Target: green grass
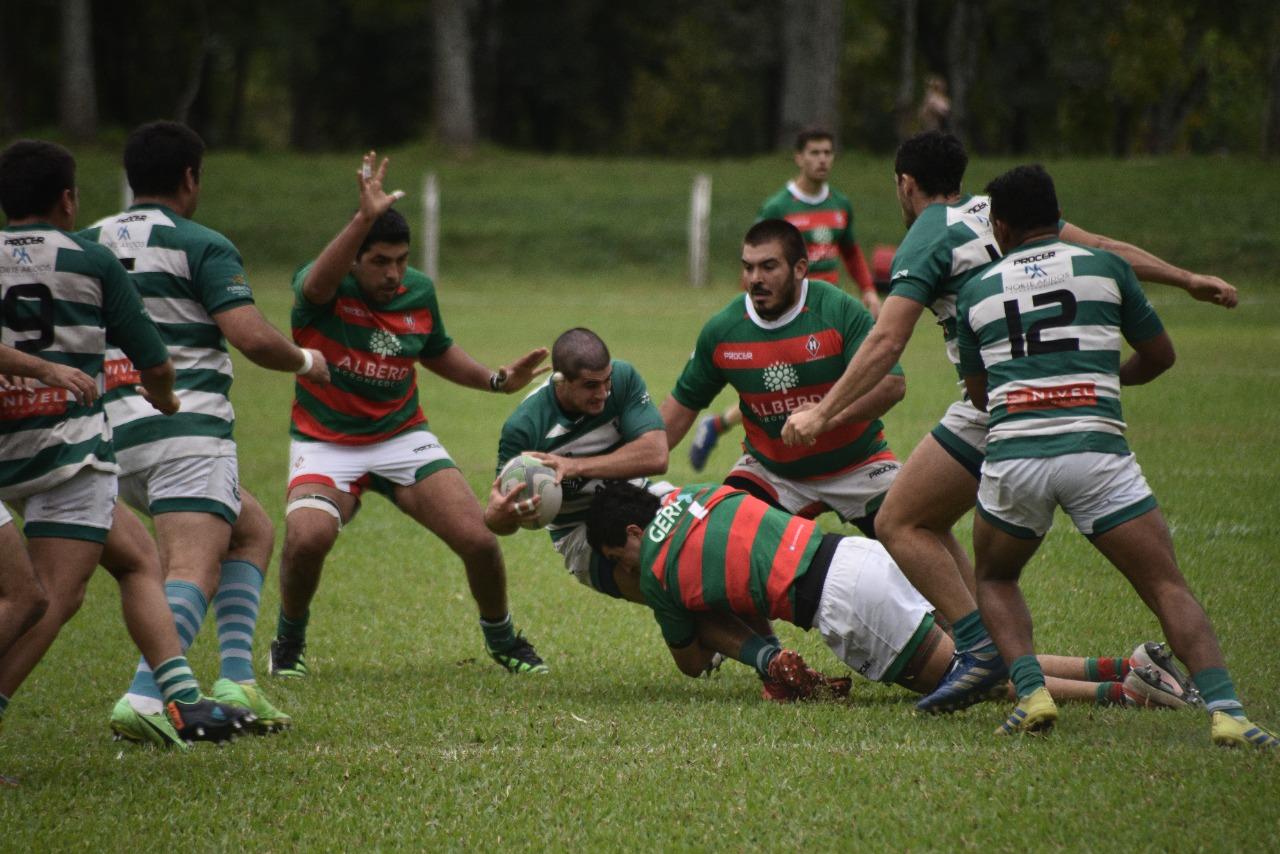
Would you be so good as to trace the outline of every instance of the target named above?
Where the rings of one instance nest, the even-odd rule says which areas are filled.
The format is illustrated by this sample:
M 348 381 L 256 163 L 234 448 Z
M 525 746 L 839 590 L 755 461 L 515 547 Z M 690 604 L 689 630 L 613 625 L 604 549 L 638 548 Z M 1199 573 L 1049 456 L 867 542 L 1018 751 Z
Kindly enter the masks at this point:
M 711 681 L 682 678 L 670 662 L 651 617 L 641 607 L 617 603 L 571 582 L 543 533 L 522 532 L 503 541 L 518 622 L 545 656 L 553 672 L 545 678 L 513 678 L 486 660 L 459 561 L 375 495 L 339 540 L 313 608 L 308 681 L 263 685 L 296 720 L 294 731 L 184 755 L 110 743 L 105 725 L 114 698 L 127 686 L 134 658 L 119 618 L 114 586 L 103 572 L 93 582 L 83 609 L 14 701 L 0 737 L 0 771 L 23 777 L 21 789 L 0 790 L 1 845 L 7 851 L 103 848 L 142 838 L 157 848 L 1053 848 L 1270 850 L 1280 846 L 1280 766 L 1275 757 L 1212 750 L 1205 719 L 1195 714 L 1065 708 L 1058 730 L 1047 741 L 997 740 L 991 733 L 1007 709 L 989 704 L 946 719 L 919 719 L 901 690 L 858 682 L 850 705 L 767 706 L 745 668 L 729 664 Z M 1146 214 L 1175 224 L 1163 230 L 1138 214 L 1142 205 L 1122 192 L 1077 221 L 1182 257 L 1209 259 L 1247 294 L 1235 313 L 1195 304 L 1170 289 L 1149 288 L 1181 354 L 1178 365 L 1156 384 L 1126 393 L 1130 439 L 1170 521 L 1183 568 L 1214 619 L 1238 685 L 1255 720 L 1280 726 L 1280 626 L 1269 603 L 1280 544 L 1273 486 L 1280 480 L 1280 410 L 1271 402 L 1280 351 L 1280 302 L 1261 272 L 1280 261 L 1273 231 L 1256 240 L 1257 253 L 1237 265 L 1232 261 L 1262 203 L 1258 183 L 1237 185 L 1231 201 L 1206 193 L 1216 209 L 1196 214 L 1155 204 Z M 489 201 L 456 199 L 472 219 L 446 228 L 442 308 L 450 332 L 468 350 L 491 365 L 550 341 L 560 330 L 581 323 L 599 330 L 617 355 L 636 364 L 660 399 L 672 385 L 702 321 L 730 297 L 739 225 L 719 223 L 715 287 L 693 292 L 681 284 L 688 164 L 526 159 L 493 154 L 507 175 L 479 161 L 449 162 L 442 171 Z M 286 265 L 314 255 L 344 215 L 349 198 L 330 186 L 351 170 L 354 158 L 260 159 L 219 156 L 212 162 L 203 220 L 231 232 L 224 182 L 240 181 L 260 207 L 244 208 L 261 234 L 238 233 L 263 306 L 277 325 L 287 322 Z M 1063 518 L 1027 571 L 1026 585 L 1042 650 L 1080 654 L 1126 654 L 1138 641 L 1158 636 L 1155 619 Z M 242 479 L 279 522 L 287 463 L 288 380 L 237 361 Z M 450 387 L 431 377 L 422 381 L 428 417 L 480 496 L 491 478 L 499 426 L 517 400 Z M 889 441 L 904 456 L 956 394 L 934 327 L 924 320 L 905 357 L 908 398 L 886 417 Z M 1260 165 L 1237 161 L 1060 164 L 1074 187 L 1157 183 L 1169 196 L 1229 185 Z M 747 218 L 785 172 L 777 161 L 716 164 L 717 215 Z M 841 182 L 867 212 L 866 235 L 895 242 L 900 234 L 883 163 L 846 159 Z M 782 625 L 782 638 L 827 671 L 843 670 L 814 637 Z M 207 686 L 216 676 L 216 646 L 210 624 L 192 649 L 192 661 Z M 273 566 L 257 646 L 261 671 L 278 604 Z M 692 480 L 683 445 L 673 454 L 671 480 Z M 717 448 L 708 470 L 719 473 L 734 457 L 734 448 Z M 598 231 L 575 238 L 572 224 L 590 221 Z

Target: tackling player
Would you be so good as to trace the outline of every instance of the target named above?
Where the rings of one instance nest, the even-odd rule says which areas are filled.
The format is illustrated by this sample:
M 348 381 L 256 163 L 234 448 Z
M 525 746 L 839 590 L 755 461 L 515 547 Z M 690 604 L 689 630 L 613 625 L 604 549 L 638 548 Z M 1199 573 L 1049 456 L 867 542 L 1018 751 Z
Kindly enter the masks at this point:
M 856 240 L 853 229 L 854 215 L 849 199 L 829 185 L 828 180 L 835 155 L 833 133 L 815 128 L 802 131 L 796 138 L 794 160 L 799 173 L 784 188 L 766 200 L 758 213 L 757 220 L 782 219 L 794 225 L 802 233 L 808 262 L 808 278 L 838 286 L 841 262 L 858 286 L 862 300 L 874 320 L 880 310 L 880 300 L 865 258 Z M 690 463 L 695 471 L 701 471 L 720 436 L 742 422 L 742 412 L 736 407 L 731 407 L 720 414 L 707 416 L 700 420 L 689 450 Z
M 271 647 L 271 673 L 299 678 L 307 673 L 305 650 L 309 611 L 326 557 L 342 528 L 351 522 L 365 489 L 371 488 L 390 498 L 401 511 L 441 538 L 463 561 L 489 655 L 512 673 L 547 672 L 530 642 L 515 632 L 508 608 L 503 554 L 463 476 L 429 427 L 418 401 L 415 366 L 419 363 L 450 382 L 480 390 L 511 394 L 528 385 L 548 351 L 535 349 L 495 372 L 480 364 L 450 338 L 442 321 L 432 280 L 407 265 L 410 240 L 409 224 L 391 207 L 404 193 L 385 193 L 383 186 L 387 163 L 368 152 L 358 173 L 359 209 L 315 260 L 295 273 L 292 323 L 295 342 L 319 349 L 332 367 L 332 384 L 324 387 L 304 377 L 297 382 L 293 407 L 285 543 L 281 563 L 281 605 L 277 636 Z
M 587 521 L 590 544 L 616 563 L 618 581 L 626 597 L 651 607 L 677 667 L 688 676 L 700 675 L 716 652 L 755 667 L 761 676 L 785 682 L 797 699 L 824 687 L 836 694 L 847 693 L 848 684 L 807 670 L 794 652 L 782 650 L 776 639 L 758 636 L 746 623 L 780 618 L 805 630 L 816 627 L 835 656 L 866 678 L 927 693 L 944 677 L 953 653 L 953 641 L 935 623 L 930 604 L 913 589 L 880 543 L 863 538 L 822 533 L 812 521 L 786 514 L 741 491 L 714 485 L 692 485 L 661 499 L 631 484 L 612 482 L 593 498 Z M 1106 660 L 1044 656 L 1051 688 L 1055 697 L 1104 704 L 1183 707 L 1194 700 L 1183 687 L 1185 679 L 1157 644 L 1143 644 L 1131 656 Z M 712 613 L 728 618 L 709 623 L 702 617 Z
M 898 366 L 834 419 L 816 444 L 799 448 L 784 446 L 779 433 L 789 411 L 815 404 L 832 387 L 873 325 L 869 313 L 852 297 L 829 283 L 806 278 L 808 264 L 800 231 L 781 219 L 757 222 L 745 235 L 742 252 L 743 297 L 737 297 L 708 321 L 699 334 L 694 351 L 661 409 L 670 448 L 677 446 L 697 416 L 727 384 L 737 391 L 746 426 L 745 452 L 725 478 L 726 484 L 746 491 L 790 513 L 811 517 L 830 510 L 872 537 L 876 513 L 900 466 L 884 439 L 880 417 L 905 395 L 905 380 Z
M 1041 732 L 1052 728 L 1058 713 L 1033 650 L 1031 614 L 1017 584 L 1023 567 L 1036 552 L 1060 505 L 1083 534 L 1125 577 L 1159 620 L 1173 650 L 1185 663 L 1211 714 L 1211 739 L 1217 745 L 1278 748 L 1280 739 L 1246 719 L 1211 624 L 1178 568 L 1168 526 L 1124 438 L 1120 387 L 1148 383 L 1174 365 L 1174 347 L 1128 264 L 1113 254 L 1067 242 L 1058 233 L 1059 206 L 1052 179 L 1041 166 L 1020 166 L 998 177 L 988 187 L 992 233 L 1005 257 L 970 281 L 960 292 L 956 308 L 960 368 L 973 406 L 990 414 L 974 524 L 974 541 L 978 599 L 984 620 L 1009 668 L 1017 693 L 1017 707 L 996 733 Z M 1122 340 L 1135 351 L 1122 363 Z
M 603 479 L 632 479 L 638 485 L 646 485 L 645 477 L 666 472 L 668 453 L 663 421 L 651 400 L 643 379 L 629 362 L 612 358 L 604 341 L 588 329 L 574 327 L 558 337 L 551 350 L 553 373 L 549 381 L 525 398 L 503 425 L 499 443 L 497 469 L 499 473 L 510 459 L 527 451 L 555 470 L 564 494 L 560 511 L 547 527 L 553 546 L 564 559 L 565 566 L 577 580 L 607 595 L 621 598 L 611 563 L 588 546 L 585 527 L 586 509 Z M 486 525 L 497 535 L 514 534 L 523 519 L 535 518 L 540 497 L 522 498 L 523 483 L 503 495 L 500 480 L 494 480 L 484 516 Z M 673 486 L 664 482 L 648 485 L 658 496 L 673 490 Z
M 988 199 L 962 194 L 960 187 L 968 159 L 961 142 L 953 135 L 929 132 L 910 138 L 899 147 L 895 163 L 897 195 L 909 230 L 893 261 L 893 286 L 876 324 L 840 378 L 816 407 L 790 415 L 782 431 L 783 441 L 795 447 L 813 444 L 845 407 L 875 386 L 899 359 L 923 310 L 928 306 L 942 326 L 949 359 L 958 364 L 955 340 L 955 303 L 965 281 L 1001 254 L 990 230 Z M 1007 674 L 977 610 L 972 565 L 950 530 L 956 521 L 974 505 L 980 466 L 985 449 L 987 418 L 966 399 L 951 405 L 939 425 L 916 446 L 887 496 L 877 520 L 877 534 L 911 582 L 955 628 L 957 656 L 943 685 L 917 705 L 922 711 L 947 712 L 981 700 L 993 686 L 1002 685 Z M 1089 233 L 1063 222 L 1059 231 L 1065 241 L 1112 250 L 1130 262 L 1142 279 L 1184 288 L 1196 299 L 1233 308 L 1237 300 L 1235 288 L 1218 278 L 1179 269 L 1136 247 Z
M 119 262 L 104 248 L 71 234 L 78 206 L 74 160 L 68 151 L 51 143 L 25 140 L 14 143 L 0 153 L 0 202 L 9 223 L 0 233 L 6 263 L 0 274 L 4 311 L 3 344 L 79 371 L 99 387 L 107 338 L 118 341 L 137 368 L 142 400 L 169 416 L 178 410 L 173 367 L 162 339 Z M 112 522 L 117 488 L 116 465 L 102 400 L 84 388 L 80 375 L 63 370 L 52 386 L 13 387 L 0 394 L 0 499 L 16 503 L 25 519 L 26 551 L 48 602 L 43 614 L 13 641 L 0 659 L 0 719 L 14 693 L 80 606 Z M 254 717 L 203 698 L 166 612 L 159 576 L 136 571 L 117 574 L 128 628 L 147 660 L 153 663 L 168 720 L 181 740 L 224 740 Z
M 170 419 L 158 417 L 135 391 L 136 369 L 120 350 L 108 350 L 105 404 L 121 469 L 121 499 L 153 519 L 163 565 L 166 593 L 185 649 L 192 643 L 212 605 L 220 651 L 220 677 L 212 689 L 217 700 L 254 711 L 258 730 L 269 731 L 290 726 L 291 717 L 274 706 L 256 684 L 251 654 L 261 590 L 274 541 L 274 528 L 257 500 L 240 486 L 231 405 L 232 365 L 226 342 L 262 368 L 305 375 L 313 382 L 327 382 L 328 370 L 319 351 L 299 349 L 270 324 L 256 307 L 239 253 L 224 236 L 190 220 L 199 205 L 204 144 L 196 133 L 178 122 L 158 121 L 138 127 L 126 140 L 123 165 L 136 201 L 129 209 L 95 223 L 81 235 L 105 245 L 121 260 L 174 358 L 181 411 Z M 176 739 L 161 714 L 160 697 L 151 669 L 141 660 L 130 688 L 113 709 L 109 724 L 117 734 L 132 740 Z M 121 508 L 102 557 L 106 567 L 126 566 L 150 558 L 143 526 L 130 523 L 128 510 Z

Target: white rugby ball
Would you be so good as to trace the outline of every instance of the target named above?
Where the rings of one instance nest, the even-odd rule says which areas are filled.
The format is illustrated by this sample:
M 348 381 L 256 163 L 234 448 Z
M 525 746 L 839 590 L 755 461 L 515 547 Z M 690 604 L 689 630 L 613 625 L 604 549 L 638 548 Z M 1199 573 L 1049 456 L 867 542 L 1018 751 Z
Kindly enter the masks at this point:
M 561 486 L 555 482 L 556 472 L 534 457 L 521 454 L 509 460 L 500 473 L 500 489 L 504 495 L 521 482 L 526 486 L 519 494 L 520 502 L 540 495 L 537 516 L 521 522 L 522 527 L 535 530 L 549 524 L 560 511 L 563 497 Z

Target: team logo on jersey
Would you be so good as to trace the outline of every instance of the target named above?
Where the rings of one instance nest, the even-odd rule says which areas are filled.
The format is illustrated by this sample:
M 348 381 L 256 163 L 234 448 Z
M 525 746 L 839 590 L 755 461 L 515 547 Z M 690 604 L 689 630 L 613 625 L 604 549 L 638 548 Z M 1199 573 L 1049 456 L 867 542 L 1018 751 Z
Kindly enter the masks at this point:
M 371 336 L 369 347 L 370 351 L 383 357 L 398 355 L 402 349 L 402 345 L 397 337 L 383 330 L 375 330 Z
M 782 362 L 775 362 L 764 369 L 763 376 L 763 382 L 769 391 L 785 393 L 799 385 L 798 373 L 793 366 Z
M 126 241 L 131 239 L 129 229 L 127 225 L 121 225 L 117 228 L 116 239 L 118 241 Z
M 811 243 L 830 243 L 833 237 L 833 233 L 831 229 L 826 227 L 817 227 L 811 233 L 812 236 Z
M 403 314 L 403 322 L 406 327 L 413 329 L 416 324 L 416 319 L 410 311 Z
M 1037 263 L 1024 266 L 1024 275 L 1025 275 L 1033 279 L 1047 277 L 1047 272 Z
M 15 263 L 29 265 L 33 262 L 25 247 L 19 246 L 12 249 L 12 257 Z
M 811 358 L 816 358 L 819 354 L 821 347 L 820 343 L 815 335 L 810 335 L 805 346 L 806 351 Z

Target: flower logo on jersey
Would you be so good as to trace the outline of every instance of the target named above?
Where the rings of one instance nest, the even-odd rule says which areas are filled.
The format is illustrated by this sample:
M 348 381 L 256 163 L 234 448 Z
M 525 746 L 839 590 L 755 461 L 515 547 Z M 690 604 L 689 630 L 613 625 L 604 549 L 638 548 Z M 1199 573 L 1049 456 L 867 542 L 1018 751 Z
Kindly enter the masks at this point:
M 797 370 L 791 365 L 781 362 L 775 362 L 765 368 L 763 375 L 763 381 L 767 389 L 774 392 L 785 392 L 800 385 Z
M 402 349 L 402 345 L 397 337 L 384 330 L 375 330 L 371 336 L 369 346 L 370 351 L 384 357 L 398 355 Z
M 831 229 L 824 227 L 817 227 L 811 233 L 811 243 L 819 244 L 832 242 L 833 234 Z

